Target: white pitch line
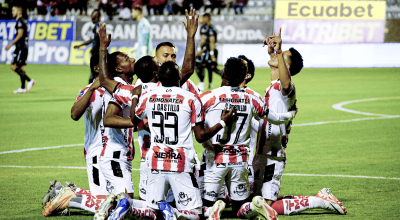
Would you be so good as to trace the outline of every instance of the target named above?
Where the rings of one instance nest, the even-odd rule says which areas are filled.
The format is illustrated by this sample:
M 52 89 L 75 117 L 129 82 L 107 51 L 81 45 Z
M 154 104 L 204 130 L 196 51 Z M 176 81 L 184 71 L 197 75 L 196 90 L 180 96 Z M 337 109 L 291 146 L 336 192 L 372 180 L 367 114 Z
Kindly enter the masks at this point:
M 346 175 L 328 175 L 310 174 L 301 174 L 287 173 L 289 174 L 284 174 L 282 175 L 293 176 L 307 176 L 324 177 L 336 177 L 353 178 L 359 178 L 376 179 L 387 179 L 396 180 L 400 180 L 400 178 L 381 177 L 364 176 Z
M 42 150 L 53 149 L 66 147 L 83 146 L 85 145 L 83 144 L 74 144 L 70 145 L 64 145 L 48 147 L 38 148 L 33 148 L 17 150 L 10 151 L 0 152 L 0 154 L 17 153 L 21 152 L 32 151 Z M 134 139 L 134 141 L 139 141 L 136 139 Z

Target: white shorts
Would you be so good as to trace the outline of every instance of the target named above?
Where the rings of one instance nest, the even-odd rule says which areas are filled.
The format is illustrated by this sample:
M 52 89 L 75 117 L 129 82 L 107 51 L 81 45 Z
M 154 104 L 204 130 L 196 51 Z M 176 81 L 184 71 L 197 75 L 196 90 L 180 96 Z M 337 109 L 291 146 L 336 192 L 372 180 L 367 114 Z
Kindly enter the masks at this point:
M 212 201 L 216 201 L 224 183 L 225 182 L 229 190 L 229 194 L 231 199 L 237 201 L 245 200 L 249 197 L 250 193 L 250 189 L 248 177 L 249 173 L 248 168 L 247 170 L 247 164 L 244 166 L 240 166 L 220 168 L 214 168 L 208 169 L 204 171 L 204 187 L 205 191 L 203 197 L 207 200 Z
M 122 192 L 130 193 L 134 193 L 133 185 L 132 180 L 132 173 L 131 175 L 132 167 L 131 162 L 124 159 L 118 159 L 107 157 L 100 157 L 100 166 L 106 180 L 107 185 L 106 186 L 108 193 L 112 193 L 116 195 Z
M 264 181 L 262 187 L 262 197 L 267 200 L 276 201 L 279 195 L 281 182 L 282 175 L 285 167 L 286 161 L 281 161 L 281 162 L 274 160 L 268 159 L 268 162 L 265 169 L 264 176 Z
M 107 192 L 106 185 L 106 181 L 102 171 L 101 172 L 99 161 L 100 155 L 94 155 L 96 156 L 86 158 L 86 162 L 88 178 L 89 186 L 91 194 L 91 195 L 95 196 L 102 195 L 108 195 L 109 193 Z
M 201 210 L 202 205 L 202 201 L 200 196 L 200 192 L 195 178 L 193 173 L 175 172 L 171 172 L 155 170 L 151 170 L 148 174 L 147 189 L 147 207 L 158 210 L 158 204 L 166 200 L 165 196 L 170 188 L 172 189 L 175 198 L 176 206 L 178 210 Z M 201 214 L 200 212 L 196 214 Z
M 147 200 L 147 182 L 149 169 L 148 168 L 147 163 L 142 161 L 140 165 L 140 172 L 139 189 L 139 197 L 144 200 Z

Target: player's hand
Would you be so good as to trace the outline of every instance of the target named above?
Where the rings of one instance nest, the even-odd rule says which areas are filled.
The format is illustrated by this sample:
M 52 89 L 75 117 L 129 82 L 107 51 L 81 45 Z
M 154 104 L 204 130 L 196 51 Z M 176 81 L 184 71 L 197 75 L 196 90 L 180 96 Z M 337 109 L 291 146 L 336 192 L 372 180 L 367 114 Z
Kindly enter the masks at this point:
M 223 110 L 221 117 L 221 121 L 222 119 L 227 124 L 233 121 L 233 120 L 236 116 L 236 111 L 237 113 L 236 107 L 235 107 L 231 108 L 231 109 L 229 113 L 227 113 L 226 108 Z
M 100 81 L 98 77 L 94 82 L 93 80 L 92 86 L 91 84 L 90 89 L 95 90 L 100 87 Z
M 274 33 L 274 35 L 270 42 L 270 45 L 274 47 L 272 48 L 276 51 L 281 51 L 282 40 L 281 37 L 281 29 L 280 27 L 279 34 L 277 37 Z
M 298 109 L 297 109 L 293 111 L 289 111 L 290 114 L 292 115 L 290 120 L 293 120 L 295 117 L 298 111 Z
M 80 45 L 76 45 L 75 44 L 74 49 L 76 49 L 80 48 Z
M 212 61 L 215 62 L 218 60 L 216 59 L 215 55 L 212 55 L 210 56 Z
M 190 9 L 189 13 L 187 9 L 185 11 L 186 18 L 186 22 L 184 21 L 182 21 L 184 25 L 187 32 L 187 36 L 190 37 L 194 37 L 197 31 L 198 25 L 199 14 L 196 15 L 196 13 L 195 9 L 191 8 Z
M 11 48 L 12 45 L 7 45 L 5 48 L 6 52 L 7 51 Z
M 103 24 L 101 21 L 99 25 L 98 31 L 100 42 L 100 50 L 107 50 L 107 48 L 109 45 L 111 41 L 111 34 L 108 34 L 107 36 L 106 29 L 106 23 Z

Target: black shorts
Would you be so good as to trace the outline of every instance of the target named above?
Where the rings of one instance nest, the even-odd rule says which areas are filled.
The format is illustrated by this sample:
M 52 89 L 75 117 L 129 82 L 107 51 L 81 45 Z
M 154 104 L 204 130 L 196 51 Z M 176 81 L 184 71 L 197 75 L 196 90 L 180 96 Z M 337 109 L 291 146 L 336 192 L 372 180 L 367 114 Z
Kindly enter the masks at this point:
M 201 63 L 205 63 L 210 64 L 214 62 L 211 59 L 210 51 L 204 51 L 201 55 L 201 56 L 196 57 L 195 61 L 200 64 Z M 218 50 L 215 49 L 214 51 L 214 55 L 217 60 L 218 57 Z
M 27 65 L 26 60 L 27 62 L 28 50 L 28 46 L 26 45 L 24 46 L 16 46 L 13 56 L 13 60 L 12 64 L 15 64 L 20 67 L 21 66 Z

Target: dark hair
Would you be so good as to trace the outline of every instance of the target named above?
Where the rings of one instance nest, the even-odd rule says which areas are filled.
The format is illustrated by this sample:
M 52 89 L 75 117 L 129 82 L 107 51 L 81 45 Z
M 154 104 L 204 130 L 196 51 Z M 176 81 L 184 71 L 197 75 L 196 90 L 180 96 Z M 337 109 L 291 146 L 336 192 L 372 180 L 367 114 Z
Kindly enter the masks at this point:
M 97 9 L 95 9 L 91 12 L 94 13 L 92 12 L 97 12 L 100 19 L 101 15 L 101 10 Z
M 164 85 L 162 86 L 171 86 L 175 84 L 176 82 L 180 77 L 179 71 L 179 67 L 177 68 L 178 65 L 174 62 L 170 61 L 166 61 L 168 62 L 163 63 L 160 68 L 158 73 L 158 77 L 159 81 Z
M 300 72 L 303 67 L 303 59 L 301 55 L 297 50 L 292 47 L 288 50 L 291 52 L 291 64 L 289 70 L 289 71 L 292 77 L 293 76 Z
M 229 83 L 229 85 L 235 87 L 240 85 L 243 81 L 248 71 L 246 65 L 243 61 L 242 59 L 234 57 L 230 57 L 226 62 L 224 66 L 224 74 Z
M 108 70 L 110 74 L 114 77 L 118 75 L 119 73 L 120 75 L 120 73 L 116 71 L 117 64 L 117 60 L 118 56 L 121 52 L 119 51 L 115 51 L 117 52 L 113 52 L 113 53 L 108 55 L 107 58 Z
M 156 52 L 157 52 L 159 48 L 163 46 L 167 46 L 175 48 L 175 45 L 173 43 L 169 42 L 161 42 L 163 43 L 159 43 L 156 48 Z
M 205 13 L 204 12 L 203 17 L 206 17 L 211 20 L 211 16 L 210 13 Z
M 153 72 L 154 72 L 153 65 L 154 62 L 152 57 L 147 55 L 142 57 L 136 62 L 134 66 L 134 70 L 138 78 L 140 78 L 143 83 L 146 83 L 150 81 L 154 77 Z
M 139 5 L 135 5 L 132 9 L 140 11 L 140 13 L 142 13 L 142 9 L 143 10 L 141 6 Z
M 251 76 L 252 77 L 248 79 L 247 78 L 246 83 L 248 83 L 253 79 L 255 72 L 255 67 L 253 61 L 249 59 L 244 55 L 239 55 L 238 58 L 245 60 L 247 63 L 248 72 Z
M 90 67 L 92 75 L 96 77 L 98 76 L 99 72 L 94 71 L 94 67 L 99 64 L 99 51 L 98 53 L 97 51 L 93 53 L 90 59 Z

